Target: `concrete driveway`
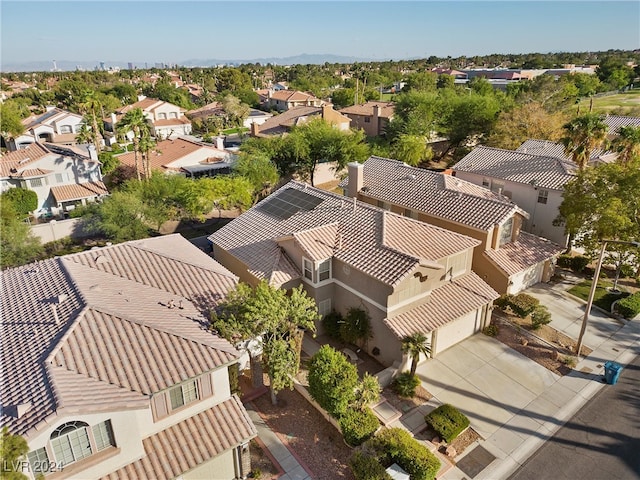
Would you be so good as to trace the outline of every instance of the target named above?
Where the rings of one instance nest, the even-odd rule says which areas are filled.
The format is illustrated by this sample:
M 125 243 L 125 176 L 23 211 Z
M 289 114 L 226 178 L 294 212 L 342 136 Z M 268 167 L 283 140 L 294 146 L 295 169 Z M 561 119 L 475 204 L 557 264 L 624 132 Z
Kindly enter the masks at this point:
M 516 415 L 559 379 L 557 375 L 493 338 L 480 334 L 476 334 L 441 353 L 435 358 L 418 365 L 417 373 L 426 389 L 441 403 L 450 403 L 458 408 L 469 417 L 472 427 L 486 440 L 503 425 L 510 422 L 526 422 L 528 418 Z M 529 425 L 517 425 L 526 429 Z

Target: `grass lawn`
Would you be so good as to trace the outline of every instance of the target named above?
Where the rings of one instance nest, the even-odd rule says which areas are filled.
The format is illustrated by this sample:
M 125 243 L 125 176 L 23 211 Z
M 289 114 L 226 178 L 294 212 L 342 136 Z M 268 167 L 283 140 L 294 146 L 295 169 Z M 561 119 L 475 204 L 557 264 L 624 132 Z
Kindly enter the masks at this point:
M 241 127 L 237 127 L 235 128 L 227 129 L 222 131 L 223 134 L 227 135 L 236 134 L 234 133 L 248 132 L 249 130 L 249 128 Z
M 381 100 L 379 100 L 385 102 L 389 102 L 391 101 L 395 98 L 396 94 L 390 93 L 384 93 L 381 96 Z
M 600 279 L 594 296 L 594 304 L 608 312 L 611 312 L 611 305 L 614 301 L 625 297 L 629 295 L 629 293 L 624 291 L 620 294 L 615 294 L 611 293 L 606 289 L 612 287 L 613 283 L 609 281 Z M 583 281 L 568 290 L 568 293 L 587 301 L 591 289 L 592 281 Z
M 636 114 L 640 114 L 640 89 L 635 89 L 624 93 L 613 95 L 593 98 L 593 111 L 596 113 L 607 113 L 613 110 L 620 110 L 625 114 L 631 115 Z M 590 98 L 585 98 L 580 103 L 580 107 L 581 111 L 588 111 L 590 103 Z

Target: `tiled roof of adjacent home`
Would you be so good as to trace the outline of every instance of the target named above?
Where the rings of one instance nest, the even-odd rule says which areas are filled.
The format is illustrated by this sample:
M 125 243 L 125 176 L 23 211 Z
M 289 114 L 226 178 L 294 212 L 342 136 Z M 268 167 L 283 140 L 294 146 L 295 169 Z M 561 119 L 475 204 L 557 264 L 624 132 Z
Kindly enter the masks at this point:
M 229 343 L 208 331 L 208 321 L 204 314 L 236 284 L 237 278 L 178 234 L 130 242 L 43 261 L 1 272 L 2 290 L 2 321 L 0 334 L 2 346 L 0 403 L 3 407 L 0 422 L 14 433 L 28 436 L 33 430 L 43 428 L 50 416 L 67 409 L 91 411 L 96 408 L 148 408 L 148 394 L 233 361 L 239 354 Z
M 322 107 L 302 106 L 297 106 L 272 117 L 268 119 L 259 126 L 259 135 L 278 135 L 286 132 L 301 119 L 305 119 L 311 116 L 320 115 L 322 114 Z
M 517 183 L 534 185 L 538 187 L 557 190 L 561 190 L 566 183 L 574 178 L 577 168 L 575 164 L 555 157 L 534 155 L 520 152 L 482 146 L 478 146 L 452 167 L 456 171 L 470 172 L 488 177 L 506 180 Z
M 177 118 L 159 119 L 153 121 L 153 125 L 159 127 L 164 127 L 176 125 L 184 125 L 191 124 L 191 122 L 188 118 L 184 117 L 179 117 L 181 118 Z
M 540 156 L 548 156 L 558 158 L 564 161 L 572 162 L 571 158 L 566 155 L 565 148 L 562 144 L 544 140 L 528 139 L 519 147 L 518 147 L 516 151 Z M 602 161 L 607 162 L 616 158 L 617 154 L 599 149 L 591 151 L 590 162 L 595 161 Z
M 562 253 L 564 248 L 546 239 L 521 231 L 516 242 L 511 242 L 500 246 L 498 250 L 490 249 L 485 250 L 484 254 L 509 276 L 516 274 L 530 267 Z
M 380 102 L 370 101 L 363 104 L 350 106 L 339 110 L 340 113 L 347 115 L 351 114 L 365 116 L 374 116 L 374 109 L 376 106 L 380 107 L 380 118 L 390 118 L 394 115 L 395 105 L 393 102 Z
M 100 181 L 88 182 L 77 184 L 73 184 L 57 186 L 52 186 L 50 189 L 54 197 L 57 202 L 69 201 L 98 196 L 108 195 L 109 193 L 104 183 Z
M 295 239 L 309 258 L 314 261 L 319 261 L 332 257 L 337 247 L 338 236 L 337 236 L 339 225 L 338 223 L 333 223 L 328 225 L 324 225 L 316 228 L 294 233 L 293 235 Z
M 281 91 L 276 91 L 271 94 L 271 99 L 289 102 L 308 101 L 315 101 L 319 99 L 309 94 L 302 92 L 293 90 L 279 90 Z
M 15 176 L 22 176 L 20 173 L 27 169 L 25 168 L 37 160 L 52 153 L 42 144 L 37 142 L 34 142 L 26 147 L 26 148 L 7 153 L 0 156 L 0 176 L 4 177 Z
M 233 397 L 203 412 L 185 420 L 143 440 L 145 456 L 100 479 L 103 480 L 134 480 L 143 479 L 166 480 L 173 479 L 201 464 L 205 461 L 231 449 L 242 445 L 258 434 L 237 396 Z
M 490 287 L 479 277 L 475 273 L 470 272 L 432 291 L 424 303 L 410 310 L 383 320 L 399 339 L 414 333 L 427 333 L 436 330 L 440 327 L 456 319 L 485 305 L 499 297 L 499 294 Z
M 474 239 L 385 211 L 367 204 L 297 182 L 292 181 L 209 237 L 212 242 L 247 265 L 248 271 L 258 279 L 270 280 L 275 285 L 283 284 L 273 279 L 274 268 L 283 263 L 283 257 L 288 258 L 277 243 L 282 237 L 299 235 L 303 240 L 303 246 L 310 250 L 310 243 L 319 238 L 326 244 L 321 251 L 329 253 L 334 224 L 337 228 L 333 257 L 382 282 L 394 286 L 409 275 L 423 260 L 436 261 L 454 253 L 473 247 L 481 243 Z M 270 211 L 271 205 L 285 203 L 279 196 L 289 196 L 292 190 L 300 191 L 321 202 L 309 210 L 301 209 L 284 219 Z M 289 259 L 286 270 L 278 267 L 278 271 L 287 271 L 286 280 L 300 277 L 300 270 Z M 312 254 L 319 254 L 321 249 L 316 245 Z M 320 231 L 314 231 L 323 226 L 328 227 Z M 411 241 L 414 237 L 424 241 Z M 288 270 L 292 265 L 296 271 Z
M 58 108 L 54 108 L 40 115 L 33 115 L 22 120 L 22 122 L 26 131 L 39 125 L 50 125 L 55 122 L 57 122 L 69 116 L 77 118 L 81 118 L 80 115 Z
M 445 174 L 409 166 L 399 161 L 373 156 L 363 163 L 363 187 L 360 192 L 365 196 L 387 202 L 483 230 L 488 230 L 497 224 L 501 224 L 516 213 L 528 217 L 528 214 L 507 198 L 485 188 Z M 340 183 L 347 187 L 349 179 Z
M 609 127 L 608 135 L 617 134 L 619 128 L 626 126 L 640 127 L 640 117 L 623 116 L 611 115 L 607 115 L 602 119 Z

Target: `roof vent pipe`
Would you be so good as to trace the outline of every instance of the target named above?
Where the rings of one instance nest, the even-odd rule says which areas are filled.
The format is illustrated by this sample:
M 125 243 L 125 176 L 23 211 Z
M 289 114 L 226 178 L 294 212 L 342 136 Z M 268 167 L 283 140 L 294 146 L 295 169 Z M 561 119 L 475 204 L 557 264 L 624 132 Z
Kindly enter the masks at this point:
M 50 305 L 54 319 L 56 325 L 60 325 L 60 320 L 57 312 L 57 308 L 55 303 L 54 303 Z

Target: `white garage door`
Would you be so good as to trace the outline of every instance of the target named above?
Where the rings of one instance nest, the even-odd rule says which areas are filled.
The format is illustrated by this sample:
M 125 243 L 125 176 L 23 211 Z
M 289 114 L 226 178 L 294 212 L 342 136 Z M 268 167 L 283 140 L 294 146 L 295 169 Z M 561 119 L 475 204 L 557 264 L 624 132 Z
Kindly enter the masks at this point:
M 510 279 L 512 283 L 508 288 L 507 293 L 515 294 L 530 286 L 542 281 L 542 277 L 544 272 L 544 268 L 545 262 L 541 262 L 513 276 Z
M 451 346 L 472 335 L 480 330 L 481 324 L 481 315 L 474 311 L 442 327 L 437 330 L 436 347 L 435 354 L 438 354 Z

